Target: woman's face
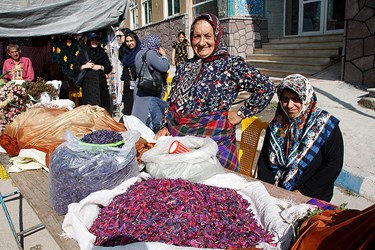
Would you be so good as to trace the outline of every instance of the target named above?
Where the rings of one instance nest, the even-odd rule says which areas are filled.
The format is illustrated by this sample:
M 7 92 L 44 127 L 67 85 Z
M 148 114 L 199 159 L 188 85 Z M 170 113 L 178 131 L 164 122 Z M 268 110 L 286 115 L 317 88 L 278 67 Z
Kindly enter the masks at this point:
M 180 34 L 178 38 L 179 42 L 180 42 L 184 41 L 185 37 L 183 34 Z
M 192 42 L 192 47 L 196 55 L 197 55 L 201 58 L 206 58 L 211 55 L 214 51 L 215 47 L 215 43 L 214 32 L 213 28 L 209 22 L 204 20 L 200 20 L 195 23 L 194 28 Z
M 94 38 L 90 40 L 91 47 L 95 48 L 98 47 L 99 42 L 98 38 Z
M 302 103 L 298 95 L 298 94 L 291 90 L 285 89 L 282 93 L 280 102 L 284 110 L 289 117 L 290 118 L 294 119 L 295 118 L 299 115 L 302 109 Z
M 118 32 L 118 33 L 116 37 L 117 37 L 117 40 L 119 44 L 123 44 L 125 40 L 125 37 L 123 32 L 119 31 Z
M 136 41 L 133 37 L 129 36 L 126 36 L 125 40 L 126 46 L 130 49 L 134 49 L 136 45 Z

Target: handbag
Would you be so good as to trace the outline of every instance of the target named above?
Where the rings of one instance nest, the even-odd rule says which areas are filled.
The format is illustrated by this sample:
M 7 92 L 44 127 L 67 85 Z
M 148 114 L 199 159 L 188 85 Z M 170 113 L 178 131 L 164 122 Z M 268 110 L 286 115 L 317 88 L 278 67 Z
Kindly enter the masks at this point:
M 84 69 L 82 70 L 75 76 L 74 81 L 74 85 L 78 88 L 82 87 L 83 81 L 87 72 L 87 69 Z M 89 59 L 87 51 L 84 49 L 80 50 L 83 51 L 84 54 L 87 61 L 89 61 Z
M 146 93 L 154 96 L 159 95 L 161 94 L 163 85 L 165 81 L 165 74 L 153 69 L 150 69 L 150 67 L 146 61 L 147 54 L 147 50 L 142 56 L 142 61 L 143 61 L 140 72 L 139 72 L 137 88 L 141 90 Z

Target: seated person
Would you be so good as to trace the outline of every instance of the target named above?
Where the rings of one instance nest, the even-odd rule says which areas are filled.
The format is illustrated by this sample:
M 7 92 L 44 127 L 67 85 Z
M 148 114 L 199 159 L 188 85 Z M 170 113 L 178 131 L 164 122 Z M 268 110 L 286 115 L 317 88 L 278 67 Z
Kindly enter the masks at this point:
M 7 47 L 7 55 L 11 58 L 9 58 L 4 61 L 3 68 L 3 74 L 4 74 L 9 71 L 10 72 L 3 77 L 4 81 L 17 80 L 25 80 L 30 81 L 34 80 L 35 75 L 34 72 L 31 60 L 29 58 L 25 57 L 21 57 L 21 51 L 18 45 L 16 44 L 9 44 Z
M 258 167 L 258 179 L 274 184 L 285 189 L 323 200 L 330 201 L 333 195 L 334 183 L 342 168 L 344 148 L 342 135 L 338 125 L 339 120 L 326 111 L 321 109 L 316 106 L 317 98 L 315 92 L 307 79 L 303 75 L 296 74 L 288 76 L 282 80 L 277 89 L 277 94 L 279 99 L 279 103 L 276 113 L 267 130 L 262 150 L 259 158 Z

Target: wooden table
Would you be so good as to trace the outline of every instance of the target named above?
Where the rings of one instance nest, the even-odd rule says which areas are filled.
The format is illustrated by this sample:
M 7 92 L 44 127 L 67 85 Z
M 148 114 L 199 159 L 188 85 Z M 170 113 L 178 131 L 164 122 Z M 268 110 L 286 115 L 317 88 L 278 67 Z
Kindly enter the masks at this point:
M 66 239 L 59 237 L 62 233 L 62 224 L 65 216 L 58 215 L 49 204 L 48 199 L 48 192 L 49 188 L 48 179 L 48 173 L 44 170 L 32 170 L 18 173 L 10 173 L 13 185 L 16 186 L 23 196 L 27 201 L 34 211 L 61 249 L 73 250 L 79 248 L 77 241 L 70 239 Z M 273 197 L 286 199 L 295 201 L 297 203 L 304 203 L 306 202 L 311 198 L 301 195 L 276 187 L 273 185 L 263 182 L 263 183 L 268 191 Z M 9 162 L 9 156 L 6 154 L 0 154 L 0 162 L 8 169 L 10 165 Z M 253 178 L 239 174 L 244 177 L 249 181 L 259 181 Z
M 48 172 L 42 169 L 40 170 L 34 170 L 17 173 L 9 173 L 12 180 L 12 184 L 17 187 L 20 192 L 29 204 L 40 220 L 61 249 L 74 250 L 79 248 L 77 241 L 73 239 L 66 239 L 59 236 L 63 233 L 62 226 L 64 216 L 57 214 L 49 204 L 48 199 L 49 184 L 48 181 Z M 9 156 L 6 154 L 0 154 L 0 162 L 8 169 L 10 165 L 9 162 Z

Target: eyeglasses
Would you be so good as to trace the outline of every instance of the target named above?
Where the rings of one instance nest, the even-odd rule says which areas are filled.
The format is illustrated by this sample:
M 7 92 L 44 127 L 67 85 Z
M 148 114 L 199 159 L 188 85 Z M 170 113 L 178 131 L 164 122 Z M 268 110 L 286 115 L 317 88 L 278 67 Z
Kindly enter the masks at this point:
M 117 35 L 117 37 L 122 37 L 126 35 L 124 35 Z

